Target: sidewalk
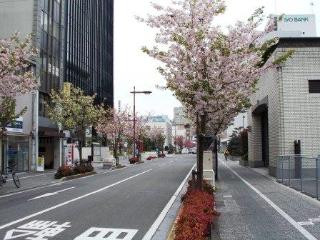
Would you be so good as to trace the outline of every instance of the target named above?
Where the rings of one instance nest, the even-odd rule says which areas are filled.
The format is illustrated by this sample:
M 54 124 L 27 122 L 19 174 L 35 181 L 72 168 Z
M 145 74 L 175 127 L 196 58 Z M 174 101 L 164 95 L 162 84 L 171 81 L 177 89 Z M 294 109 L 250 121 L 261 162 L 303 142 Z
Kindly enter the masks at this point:
M 27 190 L 46 186 L 54 184 L 59 184 L 63 180 L 59 179 L 55 179 L 54 176 L 56 172 L 56 170 L 50 170 L 42 173 L 40 172 L 36 172 L 18 173 L 19 179 L 20 179 L 21 187 L 17 189 L 12 180 L 12 179 L 11 175 L 8 175 L 8 178 L 6 183 L 0 187 L 0 196 L 23 191 Z M 94 170 L 98 174 L 109 172 L 113 171 L 113 169 L 104 169 L 98 168 Z M 124 164 L 127 168 L 129 165 L 124 163 Z
M 320 239 L 320 202 L 295 191 L 276 182 L 268 176 L 264 176 L 265 171 L 261 170 L 254 170 L 250 168 L 239 166 L 238 162 L 229 161 L 227 162 L 219 160 L 219 180 L 217 183 L 217 191 L 216 195 L 217 209 L 221 214 L 217 220 L 214 230 L 214 235 L 212 239 L 231 240 L 242 240 L 246 239 L 258 240 L 273 239 L 275 240 L 288 239 L 296 240 L 301 239 L 307 239 L 311 240 Z
M 20 188 L 16 188 L 16 187 L 13 182 L 12 179 L 11 175 L 9 175 L 6 183 L 0 187 L 0 196 L 3 195 L 12 193 L 26 190 L 34 188 L 48 185 L 53 184 L 60 182 L 60 180 L 58 180 L 54 179 L 54 175 L 56 171 L 52 170 L 48 171 L 43 172 L 45 173 L 36 173 L 32 172 L 28 173 L 18 173 L 17 176 L 18 174 L 20 180 L 21 186 Z

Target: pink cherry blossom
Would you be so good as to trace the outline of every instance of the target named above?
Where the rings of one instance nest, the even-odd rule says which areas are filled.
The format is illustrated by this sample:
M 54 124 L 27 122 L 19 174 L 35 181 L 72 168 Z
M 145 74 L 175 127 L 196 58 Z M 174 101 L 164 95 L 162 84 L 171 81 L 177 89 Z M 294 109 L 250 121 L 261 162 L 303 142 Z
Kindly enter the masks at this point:
M 10 39 L 6 39 L 0 40 L 0 97 L 14 97 L 25 94 L 37 88 L 38 85 L 36 79 L 35 75 L 32 69 L 34 59 L 37 52 L 32 46 L 31 40 L 32 42 L 31 36 L 23 40 L 19 40 L 19 36 L 16 32 Z

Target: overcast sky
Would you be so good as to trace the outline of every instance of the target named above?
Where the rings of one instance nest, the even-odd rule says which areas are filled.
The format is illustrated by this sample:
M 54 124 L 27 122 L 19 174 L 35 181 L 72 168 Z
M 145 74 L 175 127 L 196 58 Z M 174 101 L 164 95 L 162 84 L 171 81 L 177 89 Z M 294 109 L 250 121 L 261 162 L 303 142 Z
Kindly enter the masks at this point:
M 141 47 L 145 45 L 151 46 L 154 38 L 154 31 L 143 24 L 136 21 L 134 16 L 145 16 L 152 11 L 150 4 L 150 0 L 115 0 L 114 41 L 114 77 L 115 107 L 118 106 L 118 101 L 121 100 L 121 106 L 127 105 L 132 106 L 133 102 L 133 96 L 129 92 L 133 90 L 133 86 L 136 86 L 136 90 L 150 90 L 154 93 L 150 95 L 136 94 L 136 111 L 142 113 L 163 114 L 173 117 L 173 107 L 181 105 L 174 97 L 170 91 L 157 90 L 156 85 L 165 85 L 165 82 L 156 70 L 158 63 L 145 54 L 140 51 Z M 257 7 L 265 6 L 266 15 L 273 14 L 308 14 L 312 13 L 316 14 L 317 30 L 318 37 L 320 32 L 320 0 L 276 0 L 227 0 L 227 12 L 216 21 L 221 25 L 227 25 L 232 24 L 238 20 L 246 20 Z M 162 5 L 169 4 L 172 0 L 154 0 L 154 2 L 161 3 Z M 310 2 L 314 2 L 314 6 L 312 8 Z

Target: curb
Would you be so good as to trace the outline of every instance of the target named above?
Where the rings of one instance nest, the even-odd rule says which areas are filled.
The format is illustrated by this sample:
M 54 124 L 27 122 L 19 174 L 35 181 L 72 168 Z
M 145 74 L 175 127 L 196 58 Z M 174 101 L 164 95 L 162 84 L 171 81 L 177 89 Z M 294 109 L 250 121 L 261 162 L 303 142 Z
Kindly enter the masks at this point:
M 90 172 L 79 174 L 69 176 L 63 177 L 60 179 L 57 180 L 64 181 L 72 180 L 74 179 L 81 178 L 83 177 L 92 175 L 97 174 L 95 171 L 91 171 L 93 172 Z

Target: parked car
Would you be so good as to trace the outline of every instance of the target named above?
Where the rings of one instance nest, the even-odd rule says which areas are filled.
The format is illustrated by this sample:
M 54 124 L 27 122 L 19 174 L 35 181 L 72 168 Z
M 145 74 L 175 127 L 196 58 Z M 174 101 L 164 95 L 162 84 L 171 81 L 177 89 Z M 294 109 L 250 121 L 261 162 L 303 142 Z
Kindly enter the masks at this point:
M 183 148 L 181 151 L 182 154 L 188 154 L 189 152 L 187 148 Z
M 189 149 L 189 154 L 196 154 L 197 152 L 197 148 L 195 147 Z

